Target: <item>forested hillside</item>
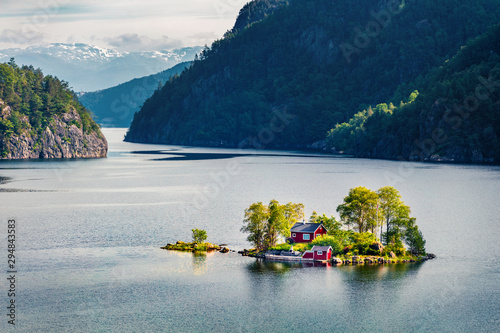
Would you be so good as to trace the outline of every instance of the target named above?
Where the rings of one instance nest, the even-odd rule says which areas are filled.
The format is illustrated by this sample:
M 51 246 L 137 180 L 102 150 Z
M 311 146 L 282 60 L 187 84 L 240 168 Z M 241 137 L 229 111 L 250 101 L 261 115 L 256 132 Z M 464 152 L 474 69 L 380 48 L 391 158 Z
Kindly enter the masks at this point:
M 57 158 L 106 157 L 107 149 L 107 143 L 98 126 L 93 120 L 90 114 L 78 101 L 75 94 L 68 87 L 68 83 L 51 76 L 44 76 L 41 70 L 28 66 L 18 67 L 13 59 L 8 63 L 0 65 L 0 159 Z
M 134 119 L 125 140 L 136 142 L 223 146 L 245 146 L 293 148 L 304 147 L 324 138 L 327 131 L 336 124 L 349 120 L 358 110 L 387 101 L 397 92 L 402 96 L 408 96 L 412 91 L 409 84 L 453 56 L 468 40 L 484 33 L 500 20 L 500 8 L 498 0 L 445 0 L 437 2 L 430 0 L 381 1 L 365 0 L 311 0 L 307 1 L 291 0 L 287 4 L 275 10 L 257 23 L 247 23 L 248 28 L 228 35 L 203 51 L 198 60 L 178 78 L 168 83 L 145 102 L 144 106 Z
M 500 23 L 487 33 L 471 41 L 446 63 L 411 85 L 417 89 L 409 98 L 402 103 L 397 95 L 389 104 L 383 103 L 359 112 L 348 122 L 338 125 L 328 133 L 327 141 L 329 148 L 350 153 L 360 157 L 370 157 L 409 160 L 421 160 L 487 163 L 500 163 Z
M 96 121 L 103 126 L 108 127 L 129 127 L 134 114 L 140 110 L 145 100 L 149 97 L 166 82 L 172 77 L 179 74 L 190 65 L 190 62 L 183 62 L 171 68 L 156 74 L 135 79 L 107 89 L 85 93 L 79 96 L 79 101 L 94 114 Z
M 260 21 L 264 19 L 269 15 L 273 13 L 278 9 L 283 6 L 288 5 L 288 0 L 256 0 L 247 3 L 240 11 L 234 26 L 231 32 L 234 33 L 240 32 L 249 27 L 253 24 Z

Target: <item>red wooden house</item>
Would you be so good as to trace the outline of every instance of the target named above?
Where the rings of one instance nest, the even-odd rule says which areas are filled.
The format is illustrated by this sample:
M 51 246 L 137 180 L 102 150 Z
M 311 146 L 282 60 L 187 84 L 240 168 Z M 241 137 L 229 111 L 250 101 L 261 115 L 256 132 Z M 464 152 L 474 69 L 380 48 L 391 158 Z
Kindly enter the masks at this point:
M 312 250 L 306 251 L 302 257 L 303 259 L 314 260 L 330 260 L 332 256 L 332 250 L 331 246 L 313 246 Z
M 325 235 L 327 232 L 326 228 L 320 223 L 313 223 L 297 222 L 291 229 L 291 237 L 294 243 L 306 243 L 310 242 L 321 235 Z

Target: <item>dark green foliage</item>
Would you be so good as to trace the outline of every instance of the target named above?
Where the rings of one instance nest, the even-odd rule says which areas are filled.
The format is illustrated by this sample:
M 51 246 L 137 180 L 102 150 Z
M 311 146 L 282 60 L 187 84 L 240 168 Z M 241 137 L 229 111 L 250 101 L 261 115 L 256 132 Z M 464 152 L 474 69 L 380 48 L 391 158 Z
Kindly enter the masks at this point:
M 374 255 L 378 254 L 370 248 L 370 245 L 378 241 L 378 239 L 375 234 L 368 232 L 363 232 L 361 233 L 352 233 L 350 238 L 351 244 L 352 242 L 352 247 L 351 251 L 355 254 L 364 255 Z
M 341 47 L 349 44 L 355 46 L 357 27 L 364 28 L 370 22 L 378 22 L 370 13 L 385 10 L 388 2 L 367 0 L 307 0 L 290 0 L 289 5 L 278 8 L 266 18 L 237 33 L 232 33 L 203 51 L 198 61 L 180 76 L 168 82 L 147 101 L 134 119 L 126 137 L 127 141 L 224 146 L 254 145 L 247 138 L 255 138 L 260 147 L 302 147 L 324 138 L 325 134 L 333 125 L 349 120 L 357 110 L 389 100 L 396 91 L 401 96 L 409 94 L 413 90 L 401 88 L 443 63 L 459 50 L 470 39 L 482 34 L 500 19 L 500 7 L 497 0 L 445 0 L 437 2 L 433 0 L 405 0 L 401 12 L 391 16 L 389 23 L 353 54 L 344 54 Z M 284 111 L 293 116 L 284 122 L 275 113 Z M 414 122 L 402 124 L 407 130 Z M 267 138 L 258 136 L 267 132 Z M 407 135 L 413 135 L 414 128 Z
M 31 126 L 40 134 L 46 127 L 50 125 L 53 115 L 61 115 L 67 112 L 72 108 L 76 110 L 82 119 L 82 123 L 78 127 L 83 128 L 84 132 L 88 133 L 96 131 L 100 133 L 98 125 L 93 120 L 90 114 L 78 101 L 75 94 L 68 87 L 68 83 L 51 76 L 44 76 L 40 69 L 35 69 L 31 66 L 17 66 L 13 59 L 8 63 L 0 64 L 0 99 L 7 105 L 11 107 L 11 115 L 5 120 L 0 121 L 0 136 L 7 138 L 14 133 L 19 135 L 26 125 L 19 120 L 23 117 L 27 117 Z
M 418 79 L 409 85 L 413 89 L 418 88 L 419 94 L 412 94 L 406 103 L 400 101 L 401 96 L 408 90 L 408 86 L 402 85 L 391 101 L 398 106 L 387 112 L 378 107 L 372 112 L 364 111 L 359 113 L 347 123 L 341 124 L 329 132 L 327 140 L 331 147 L 349 152 L 361 157 L 374 157 L 407 160 L 446 160 L 460 162 L 487 162 L 500 163 L 500 23 L 482 36 L 470 41 L 451 59 L 425 76 Z
M 425 254 L 425 244 L 426 242 L 421 232 L 413 219 L 409 224 L 406 229 L 405 235 L 405 242 L 409 247 L 411 254 Z
M 265 18 L 279 8 L 282 6 L 289 4 L 287 0 L 256 0 L 248 3 L 241 9 L 238 16 L 235 24 L 232 30 L 227 34 L 234 34 L 242 31 L 247 28 L 253 24 L 258 22 Z

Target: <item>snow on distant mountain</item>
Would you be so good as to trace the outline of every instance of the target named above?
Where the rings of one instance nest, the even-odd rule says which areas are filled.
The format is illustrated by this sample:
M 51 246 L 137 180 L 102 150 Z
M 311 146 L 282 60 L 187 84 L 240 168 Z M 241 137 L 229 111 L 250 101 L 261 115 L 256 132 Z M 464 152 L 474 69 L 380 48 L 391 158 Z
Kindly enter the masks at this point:
M 73 44 L 54 43 L 44 46 L 32 46 L 25 49 L 10 49 L 0 50 L 0 62 L 5 62 L 14 57 L 18 65 L 32 65 L 36 68 L 41 68 L 44 73 L 50 73 L 60 79 L 67 81 L 75 91 L 93 91 L 111 87 L 135 78 L 158 73 L 174 66 L 179 63 L 193 60 L 196 54 L 201 52 L 202 47 L 189 47 L 170 51 L 166 50 L 135 52 L 124 52 L 81 43 Z

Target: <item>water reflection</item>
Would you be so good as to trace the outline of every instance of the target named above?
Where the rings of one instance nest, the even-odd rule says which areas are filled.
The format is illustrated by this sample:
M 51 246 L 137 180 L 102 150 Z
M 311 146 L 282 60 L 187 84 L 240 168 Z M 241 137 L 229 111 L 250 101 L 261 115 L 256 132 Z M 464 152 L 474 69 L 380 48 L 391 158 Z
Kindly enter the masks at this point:
M 205 274 L 206 270 L 206 266 L 207 254 L 204 252 L 193 252 L 192 255 L 192 261 L 193 273 L 196 275 L 201 275 Z
M 280 274 L 284 274 L 294 269 L 316 267 L 321 267 L 328 268 L 332 267 L 332 263 L 314 262 L 290 262 L 272 261 L 268 261 L 259 259 L 254 262 L 248 265 L 247 268 L 250 272 L 258 274 L 275 273 Z
M 404 278 L 410 275 L 416 274 L 421 267 L 423 263 L 400 263 L 402 264 L 372 265 L 340 266 L 338 268 L 343 274 L 347 281 L 355 283 L 373 281 L 379 281 L 388 279 L 393 280 Z
M 417 273 L 423 263 L 407 263 L 403 264 L 373 265 L 334 266 L 330 263 L 316 262 L 286 262 L 257 260 L 247 266 L 248 271 L 255 274 L 266 274 L 270 273 L 283 275 L 290 272 L 294 269 L 318 267 L 337 269 L 343 276 L 346 281 L 351 281 L 355 283 L 362 282 L 387 280 L 385 279 L 395 280 L 403 278 Z
M 292 269 L 301 267 L 301 264 L 299 263 L 286 262 L 268 261 L 258 259 L 246 267 L 251 273 L 260 274 L 274 273 L 279 274 L 284 274 L 288 272 Z

